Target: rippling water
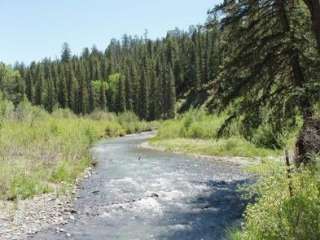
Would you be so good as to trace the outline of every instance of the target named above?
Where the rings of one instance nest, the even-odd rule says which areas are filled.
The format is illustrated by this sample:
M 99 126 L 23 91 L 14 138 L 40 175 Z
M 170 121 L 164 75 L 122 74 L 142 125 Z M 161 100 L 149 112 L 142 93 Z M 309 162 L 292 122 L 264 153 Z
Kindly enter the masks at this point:
M 239 194 L 236 190 L 239 185 L 248 181 L 248 176 L 241 171 L 240 167 L 229 163 L 215 162 L 197 159 L 187 156 L 138 148 L 139 145 L 150 137 L 150 133 L 135 135 L 101 142 L 92 149 L 92 154 L 98 161 L 98 165 L 92 177 L 84 182 L 75 206 L 78 212 L 74 221 L 63 227 L 66 232 L 62 233 L 56 233 L 53 228 L 39 234 L 33 239 L 46 240 L 75 239 L 80 240 L 106 240 L 110 239 L 129 240 L 165 239 L 172 240 L 202 240 L 212 239 L 216 240 L 225 239 L 225 233 L 226 229 L 238 223 L 245 206 L 245 202 L 241 200 Z

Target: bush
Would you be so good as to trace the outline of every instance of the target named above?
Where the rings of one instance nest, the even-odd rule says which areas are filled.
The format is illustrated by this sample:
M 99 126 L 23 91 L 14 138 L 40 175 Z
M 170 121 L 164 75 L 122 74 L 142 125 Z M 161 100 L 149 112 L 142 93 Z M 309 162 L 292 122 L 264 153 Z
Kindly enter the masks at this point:
M 223 156 L 261 157 L 265 157 L 277 155 L 278 151 L 267 149 L 268 140 L 271 136 L 266 136 L 265 132 L 261 129 L 261 132 L 257 132 L 256 136 L 251 143 L 239 134 L 239 123 L 235 122 L 230 125 L 227 133 L 222 138 L 218 138 L 218 132 L 224 122 L 226 117 L 225 114 L 217 115 L 211 115 L 203 110 L 190 110 L 190 111 L 180 116 L 174 120 L 169 120 L 162 123 L 159 128 L 157 136 L 153 139 L 152 144 L 166 149 L 180 152 L 202 154 L 208 155 Z
M 175 120 L 169 120 L 164 123 L 159 129 L 158 134 L 158 139 L 171 138 L 182 138 L 205 139 L 217 139 L 217 133 L 219 129 L 223 123 L 225 119 L 225 115 L 211 115 L 204 111 L 205 110 L 191 110 L 182 115 Z M 237 135 L 237 133 L 232 127 L 232 135 Z
M 152 130 L 152 124 L 141 120 L 140 121 L 138 117 L 135 113 L 131 112 L 125 112 L 118 114 L 118 115 L 117 119 L 119 123 L 123 128 L 124 129 L 126 134 L 131 134 L 133 133 L 147 131 Z
M 54 110 L 51 115 L 56 118 L 57 118 L 74 119 L 78 117 L 69 109 L 63 109 L 59 108 L 55 110 Z
M 35 194 L 46 193 L 50 192 L 52 190 L 46 182 L 42 182 L 37 176 L 30 176 L 18 175 L 20 176 L 16 176 L 12 179 L 10 187 L 10 190 L 8 194 L 8 199 L 12 200 L 17 198 L 22 199 L 26 199 L 31 197 L 35 195 Z
M 58 189 L 64 189 L 74 182 L 77 176 L 84 171 L 85 168 L 89 166 L 91 161 L 88 150 L 92 144 L 102 137 L 115 137 L 124 135 L 129 131 L 133 132 L 140 131 L 150 128 L 149 123 L 143 122 L 139 122 L 138 118 L 132 113 L 127 113 L 117 116 L 114 114 L 102 112 L 96 112 L 89 116 L 83 117 L 78 117 L 68 109 L 57 109 L 51 115 L 38 107 L 33 106 L 26 101 L 21 102 L 14 111 L 11 102 L 0 99 L 0 117 L 2 118 L 0 130 L 0 199 L 23 199 Z
M 94 111 L 94 112 L 90 114 L 86 117 L 90 118 L 88 119 L 97 120 L 111 121 L 110 122 L 116 121 L 117 117 L 114 113 L 107 112 L 101 111 Z
M 242 231 L 235 232 L 231 239 L 238 240 L 270 240 L 319 239 L 320 233 L 320 186 L 319 169 L 316 167 L 302 169 L 293 173 L 291 179 L 286 178 L 286 169 L 278 164 L 272 163 L 266 163 L 262 166 L 257 167 L 253 171 L 263 176 L 254 186 L 250 192 L 259 197 L 256 203 L 248 206 L 245 216 L 245 225 Z M 289 183 L 292 187 L 293 191 L 293 197 L 289 193 Z M 315 162 L 319 162 L 319 157 L 317 157 Z

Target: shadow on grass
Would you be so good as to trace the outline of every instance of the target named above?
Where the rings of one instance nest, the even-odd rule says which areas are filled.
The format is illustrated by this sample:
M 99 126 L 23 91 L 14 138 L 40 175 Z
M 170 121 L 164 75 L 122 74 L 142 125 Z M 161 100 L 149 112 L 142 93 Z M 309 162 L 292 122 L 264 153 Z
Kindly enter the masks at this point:
M 248 201 L 241 198 L 241 192 L 238 191 L 238 188 L 243 185 L 252 182 L 248 179 L 245 180 L 228 182 L 222 181 L 210 181 L 202 184 L 206 184 L 210 189 L 202 196 L 197 196 L 197 198 L 188 203 L 188 207 L 181 209 L 181 208 L 165 217 L 164 221 L 168 224 L 168 217 L 170 220 L 171 230 L 164 235 L 163 235 L 158 239 L 175 240 L 209 240 L 207 239 L 219 240 L 226 239 L 227 231 L 229 229 L 240 224 L 245 208 L 248 203 Z

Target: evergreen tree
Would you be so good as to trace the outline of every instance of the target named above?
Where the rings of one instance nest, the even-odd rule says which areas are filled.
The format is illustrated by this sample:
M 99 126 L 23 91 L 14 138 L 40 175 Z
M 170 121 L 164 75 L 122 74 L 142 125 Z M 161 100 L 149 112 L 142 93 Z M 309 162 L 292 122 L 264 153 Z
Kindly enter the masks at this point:
M 38 105 L 42 105 L 43 103 L 43 92 L 44 74 L 42 65 L 39 65 L 37 69 L 36 78 L 35 95 L 35 104 Z
M 124 76 L 122 75 L 121 75 L 119 80 L 118 89 L 118 102 L 117 100 L 118 106 L 117 111 L 119 112 L 123 112 L 127 110 L 126 105 L 126 93 Z
M 165 38 L 152 41 L 145 36 L 144 38 L 124 36 L 122 41 L 112 40 L 107 49 L 103 52 L 94 47 L 90 50 L 86 47 L 79 57 L 72 54 L 68 44 L 64 43 L 62 49 L 61 58 L 57 60 L 44 59 L 40 62 L 34 62 L 28 66 L 17 63 L 14 68 L 19 72 L 25 86 L 25 94 L 32 103 L 42 105 L 49 111 L 57 104 L 63 108 L 69 108 L 78 114 L 87 114 L 101 107 L 101 90 L 98 83 L 103 81 L 108 88 L 106 92 L 106 106 L 109 111 L 122 111 L 126 110 L 133 111 L 143 118 L 148 119 L 156 119 L 168 117 L 169 96 L 170 78 L 167 68 L 173 70 L 176 98 L 189 96 L 190 88 L 195 89 L 192 93 L 196 95 L 198 90 L 202 89 L 203 85 L 217 76 L 218 66 L 221 62 L 215 59 L 221 49 L 211 47 L 210 43 L 215 42 L 215 38 L 219 38 L 217 28 L 215 34 L 211 34 L 213 28 L 192 28 L 186 32 L 176 29 L 169 32 Z M 119 82 L 112 80 L 112 76 L 121 76 Z
M 140 80 L 140 84 L 139 109 L 139 116 L 144 119 L 148 119 L 149 115 L 149 94 L 147 74 L 145 70 L 143 68 Z
M 67 89 L 65 75 L 62 65 L 60 68 L 59 78 L 58 87 L 58 98 L 59 106 L 63 108 L 66 108 L 67 106 Z
M 99 101 L 100 108 L 102 111 L 106 111 L 107 102 L 106 99 L 106 92 L 105 85 L 104 81 L 101 80 L 100 82 L 100 86 Z
M 176 95 L 175 78 L 173 72 L 171 68 L 169 68 L 168 77 L 169 82 L 168 87 L 168 118 L 174 118 L 175 116 L 176 111 L 175 109 L 176 99 Z
M 302 43 L 301 39 L 305 39 L 308 23 L 304 14 L 303 7 L 298 5 L 292 6 L 286 1 L 277 0 L 269 1 L 248 1 L 239 2 L 227 1 L 215 9 L 224 13 L 225 15 L 221 22 L 224 32 L 224 48 L 226 49 L 222 72 L 220 74 L 217 82 L 218 86 L 216 93 L 220 100 L 217 105 L 222 110 L 228 105 L 237 102 L 235 110 L 226 123 L 236 117 L 242 116 L 246 131 L 245 135 L 250 135 L 250 130 L 258 127 L 263 122 L 269 121 L 275 132 L 280 132 L 294 122 L 295 117 L 299 112 L 302 116 L 304 124 L 302 132 L 306 129 L 308 124 L 314 116 L 313 106 L 319 99 L 318 73 L 312 59 L 316 59 L 315 51 L 306 52 L 306 49 L 315 49 L 311 39 Z M 306 160 L 305 147 L 298 141 L 297 147 L 301 162 Z M 269 119 L 262 115 L 264 109 L 269 109 Z M 302 66 L 308 62 L 308 68 Z M 302 4 L 300 1 L 295 4 Z
M 71 59 L 71 51 L 69 46 L 68 43 L 65 42 L 62 47 L 61 61 L 64 63 L 66 63 L 70 61 Z

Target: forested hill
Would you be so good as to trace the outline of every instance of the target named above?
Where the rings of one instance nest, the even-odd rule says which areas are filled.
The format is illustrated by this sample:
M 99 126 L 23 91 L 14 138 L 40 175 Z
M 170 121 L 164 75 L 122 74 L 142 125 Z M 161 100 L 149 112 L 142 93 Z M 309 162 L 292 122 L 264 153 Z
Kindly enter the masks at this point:
M 96 109 L 115 112 L 132 111 L 138 114 L 141 118 L 149 120 L 174 117 L 176 100 L 186 94 L 199 89 L 204 84 L 215 78 L 220 60 L 218 48 L 219 40 L 219 33 L 216 25 L 210 25 L 210 28 L 201 26 L 190 27 L 189 31 L 181 31 L 177 29 L 169 32 L 165 38 L 156 40 L 150 40 L 146 36 L 141 38 L 124 35 L 121 41 L 113 39 L 105 51 L 99 51 L 95 46 L 91 49 L 85 48 L 80 56 L 73 56 L 67 43 L 63 44 L 62 54 L 59 60 L 44 59 L 40 62 L 33 62 L 28 66 L 17 63 L 13 69 L 18 70 L 21 74 L 12 74 L 14 84 L 6 84 L 3 79 L 1 88 L 12 101 L 18 103 L 24 95 L 34 104 L 44 106 L 49 112 L 58 107 L 72 109 L 75 113 L 82 114 L 90 113 Z

